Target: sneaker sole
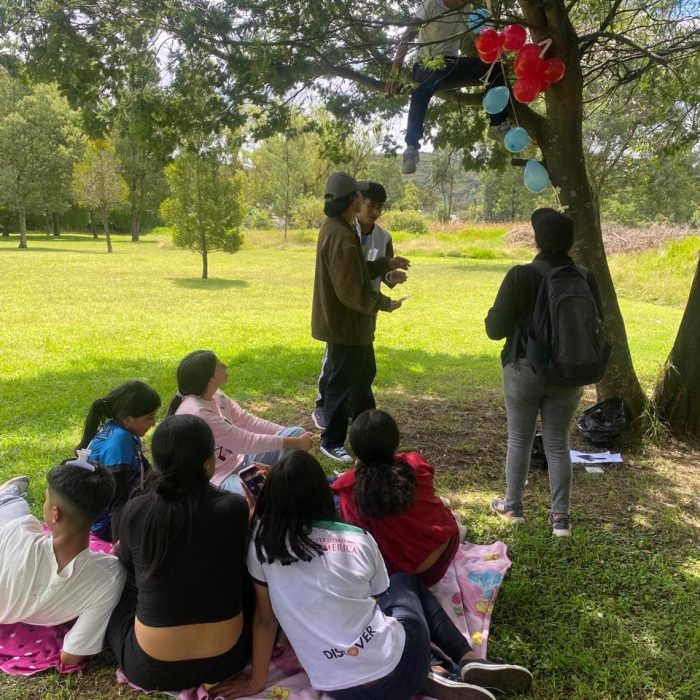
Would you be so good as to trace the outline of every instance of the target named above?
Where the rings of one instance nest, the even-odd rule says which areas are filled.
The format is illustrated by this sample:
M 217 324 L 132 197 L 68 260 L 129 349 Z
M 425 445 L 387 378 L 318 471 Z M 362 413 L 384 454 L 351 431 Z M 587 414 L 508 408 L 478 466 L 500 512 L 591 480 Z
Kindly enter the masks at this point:
M 557 529 L 553 529 L 552 532 L 553 536 L 558 537 L 567 537 L 571 536 L 571 527 L 567 530 Z
M 352 464 L 353 461 L 351 456 L 347 460 L 340 458 L 334 455 L 328 451 L 323 446 L 319 446 L 319 449 L 324 455 L 333 460 L 345 464 Z
M 484 688 L 472 684 L 455 682 L 438 676 L 436 674 L 430 673 L 427 678 L 421 692 L 439 700 L 496 700 L 494 695 Z
M 472 662 L 462 668 L 462 677 L 465 682 L 488 688 L 494 689 L 507 694 L 520 694 L 525 693 L 530 689 L 532 682 L 532 674 L 526 668 L 516 665 Z
M 491 507 L 491 512 L 504 522 L 515 524 L 521 524 L 525 522 L 525 518 L 522 516 L 508 516 L 492 508 Z

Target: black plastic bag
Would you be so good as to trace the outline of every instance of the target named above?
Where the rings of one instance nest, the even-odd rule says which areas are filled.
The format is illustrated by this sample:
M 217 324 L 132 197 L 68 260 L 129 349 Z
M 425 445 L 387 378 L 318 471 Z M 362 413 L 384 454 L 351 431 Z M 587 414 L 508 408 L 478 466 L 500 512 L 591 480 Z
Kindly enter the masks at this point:
M 577 426 L 583 437 L 596 447 L 610 447 L 627 425 L 627 415 L 623 400 L 616 397 L 606 399 L 591 407 L 577 417 Z
M 548 469 L 548 463 L 546 454 L 544 448 L 542 435 L 542 431 L 537 431 L 533 443 L 531 452 L 530 467 L 532 469 L 537 469 L 547 471 Z

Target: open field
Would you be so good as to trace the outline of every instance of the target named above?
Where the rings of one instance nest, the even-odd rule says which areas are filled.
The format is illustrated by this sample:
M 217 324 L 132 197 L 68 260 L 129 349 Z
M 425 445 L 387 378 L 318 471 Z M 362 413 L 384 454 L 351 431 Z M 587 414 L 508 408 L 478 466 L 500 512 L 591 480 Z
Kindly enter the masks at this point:
M 396 236 L 396 253 L 410 252 L 413 264 L 405 292 L 414 295 L 399 311 L 379 317 L 376 346 L 378 373 L 375 385 L 378 403 L 396 415 L 404 436 L 403 446 L 421 449 L 437 467 L 439 489 L 464 516 L 472 542 L 506 541 L 513 563 L 493 617 L 490 656 L 528 665 L 536 675 L 534 697 L 543 700 L 697 700 L 700 696 L 700 453 L 672 443 L 660 449 L 631 439 L 620 445 L 627 463 L 602 475 L 575 474 L 573 498 L 574 536 L 568 541 L 553 541 L 546 524 L 548 485 L 543 473 L 532 474 L 526 503 L 528 523 L 512 531 L 488 515 L 488 502 L 502 491 L 506 429 L 500 389 L 499 344 L 486 339 L 482 321 L 507 268 L 528 256 L 521 248 L 505 249 L 505 231 L 489 228 L 451 239 Z M 3 350 L 0 383 L 0 481 L 19 471 L 33 476 L 30 496 L 35 513 L 40 511 L 45 469 L 68 455 L 77 441 L 89 403 L 126 378 L 142 378 L 159 391 L 166 405 L 175 390 L 175 368 L 181 356 L 196 348 L 213 348 L 231 368 L 227 392 L 247 406 L 281 422 L 308 425 L 323 347 L 309 336 L 314 237 L 292 231 L 288 245 L 279 245 L 279 234 L 254 233 L 239 254 L 211 256 L 209 280 L 200 280 L 200 258 L 151 238 L 134 245 L 115 236 L 115 253 L 106 255 L 103 241 L 67 235 L 55 240 L 32 235 L 29 251 L 16 250 L 17 241 L 0 238 L 3 302 L 0 308 L 0 336 Z M 683 284 L 687 295 L 691 277 L 676 262 L 666 267 L 649 252 L 613 258 L 611 268 L 619 283 L 635 365 L 646 388 L 652 384 L 670 348 L 682 313 Z M 0 677 L 0 699 L 139 697 L 114 685 L 109 656 L 104 653 L 85 673 L 63 681 L 52 674 L 31 680 Z M 681 253 L 693 260 L 698 247 Z M 672 286 L 664 281 L 674 268 Z

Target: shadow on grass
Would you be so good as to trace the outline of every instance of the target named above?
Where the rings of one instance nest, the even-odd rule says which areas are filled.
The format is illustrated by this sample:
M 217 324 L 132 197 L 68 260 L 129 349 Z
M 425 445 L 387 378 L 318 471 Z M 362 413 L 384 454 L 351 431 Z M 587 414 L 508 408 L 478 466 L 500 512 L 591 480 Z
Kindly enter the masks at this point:
M 235 288 L 244 288 L 249 286 L 248 282 L 244 280 L 234 280 L 215 278 L 204 279 L 198 278 L 167 278 L 177 286 L 187 289 L 200 290 L 208 290 L 206 291 Z

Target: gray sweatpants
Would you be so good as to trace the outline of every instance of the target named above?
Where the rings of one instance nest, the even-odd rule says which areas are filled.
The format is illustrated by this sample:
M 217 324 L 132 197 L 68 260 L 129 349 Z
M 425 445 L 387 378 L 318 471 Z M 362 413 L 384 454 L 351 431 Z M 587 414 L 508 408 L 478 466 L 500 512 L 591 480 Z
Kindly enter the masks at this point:
M 18 488 L 14 484 L 3 488 L 0 492 L 0 525 L 6 524 L 15 519 L 23 517 L 30 514 L 29 505 Z
M 583 391 L 583 387 L 563 387 L 550 384 L 535 375 L 526 359 L 520 359 L 513 365 L 506 365 L 503 372 L 505 401 L 508 427 L 508 445 L 506 463 L 506 505 L 517 514 L 522 513 L 522 499 L 529 468 L 531 451 L 535 433 L 538 412 L 541 416 L 544 448 L 547 456 L 552 500 L 551 511 L 555 513 L 569 513 L 572 472 L 569 442 L 570 425 Z

